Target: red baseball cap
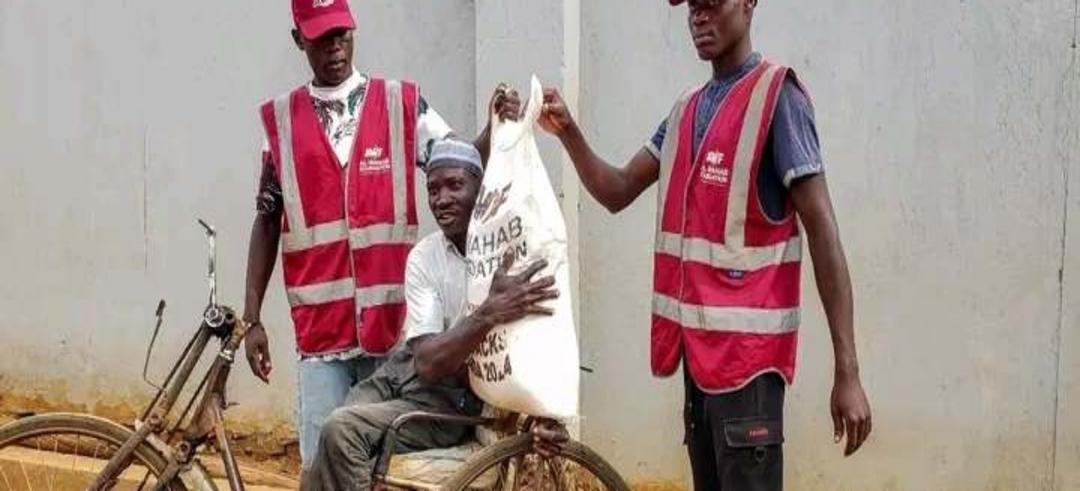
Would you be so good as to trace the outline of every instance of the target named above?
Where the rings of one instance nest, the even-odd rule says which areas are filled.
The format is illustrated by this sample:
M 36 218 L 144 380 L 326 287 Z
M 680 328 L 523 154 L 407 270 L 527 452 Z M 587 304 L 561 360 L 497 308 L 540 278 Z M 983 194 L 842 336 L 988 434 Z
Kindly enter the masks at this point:
M 319 38 L 330 30 L 339 28 L 354 29 L 355 25 L 347 0 L 292 0 L 292 10 L 294 21 L 304 38 L 310 40 Z
M 675 5 L 679 5 L 686 2 L 686 0 L 668 0 L 670 5 L 675 6 Z

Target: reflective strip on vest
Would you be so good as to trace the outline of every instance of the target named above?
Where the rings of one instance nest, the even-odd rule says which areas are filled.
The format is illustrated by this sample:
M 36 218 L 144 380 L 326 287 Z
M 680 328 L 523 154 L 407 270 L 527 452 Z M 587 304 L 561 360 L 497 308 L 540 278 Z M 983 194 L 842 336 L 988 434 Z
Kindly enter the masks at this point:
M 315 247 L 345 240 L 348 234 L 345 220 L 339 220 L 315 225 L 309 228 L 294 228 L 293 222 L 290 218 L 290 230 L 282 235 L 283 251 L 287 253 L 305 250 Z
M 363 308 L 391 304 L 399 304 L 405 302 L 405 295 L 403 285 L 391 285 L 378 285 L 357 289 L 355 293 L 356 303 L 358 311 Z
M 340 280 L 287 288 L 286 292 L 289 303 L 292 307 L 303 305 L 318 305 L 352 298 L 355 291 L 355 282 L 351 277 Z
M 664 295 L 654 294 L 653 301 L 653 313 L 687 328 L 704 330 L 752 334 L 782 334 L 796 331 L 800 321 L 799 307 L 783 309 L 759 309 L 739 307 L 711 307 L 682 303 L 675 299 Z
M 375 224 L 363 228 L 353 229 L 349 231 L 350 239 L 351 243 L 354 248 L 364 248 L 376 245 L 411 244 L 415 242 L 418 232 L 418 226 L 402 224 Z M 400 193 L 395 192 L 395 196 Z
M 699 92 L 700 86 L 683 94 L 675 104 L 667 120 L 665 138 L 661 149 L 660 164 L 660 173 L 658 183 L 657 229 L 661 230 L 670 180 L 674 165 L 681 135 L 683 115 L 695 93 Z
M 723 244 L 717 244 L 701 238 L 684 238 L 678 234 L 660 231 L 656 239 L 656 252 L 673 256 L 683 260 L 697 262 L 721 269 L 744 271 L 755 271 L 773 265 L 792 262 L 799 262 L 801 258 L 801 239 L 798 235 L 785 242 L 768 246 L 736 248 Z
M 286 217 L 289 227 L 290 234 L 297 233 L 301 236 L 306 236 L 307 227 L 300 197 L 299 186 L 293 156 L 291 106 L 290 101 L 292 97 L 291 94 L 279 97 L 274 102 L 274 111 L 276 119 L 279 144 L 280 160 L 281 185 Z
M 386 224 L 377 224 L 345 231 L 345 220 L 338 220 L 283 234 L 283 252 L 294 252 L 349 239 L 353 248 L 364 248 L 377 245 L 411 244 L 415 242 L 418 234 L 418 226 L 412 225 Z
M 397 80 L 386 80 L 386 103 L 388 112 L 390 151 L 392 162 L 391 170 L 392 174 L 394 217 L 394 224 L 404 225 L 408 223 L 406 166 L 415 164 L 411 162 L 405 162 L 406 151 L 404 147 L 405 135 L 403 116 L 403 98 L 401 82 Z
M 348 239 L 353 250 L 375 245 L 410 244 L 414 243 L 418 234 L 418 226 L 408 224 L 406 164 L 405 159 L 402 85 L 400 81 L 388 80 L 386 84 L 387 104 L 390 134 L 391 165 L 394 206 L 394 224 L 374 224 L 366 227 L 349 230 L 345 219 L 307 226 L 300 195 L 292 148 L 290 95 L 275 99 L 274 107 L 278 128 L 281 159 L 282 191 L 290 231 L 282 234 L 282 248 L 285 253 L 297 252 Z
M 742 248 L 745 243 L 746 218 L 753 162 L 759 143 L 759 139 L 765 137 L 766 132 L 761 131 L 760 125 L 766 105 L 768 94 L 778 73 L 782 73 L 781 66 L 773 64 L 769 66 L 755 85 L 744 117 L 731 171 L 730 185 L 725 228 L 724 242 L 733 248 Z
M 318 305 L 348 299 L 355 298 L 358 308 L 390 304 L 404 303 L 405 299 L 403 285 L 379 285 L 362 288 L 356 288 L 354 279 L 349 278 L 310 285 L 287 288 L 287 297 L 291 306 L 312 305 Z

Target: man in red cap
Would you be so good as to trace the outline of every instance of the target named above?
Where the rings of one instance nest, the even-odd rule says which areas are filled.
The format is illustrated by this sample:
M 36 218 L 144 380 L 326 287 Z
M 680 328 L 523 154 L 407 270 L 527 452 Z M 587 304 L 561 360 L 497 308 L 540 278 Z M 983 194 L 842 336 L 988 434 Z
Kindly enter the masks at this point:
M 354 20 L 346 0 L 292 0 L 293 38 L 312 69 L 312 81 L 260 107 L 266 137 L 257 210 L 250 238 L 244 318 L 254 325 L 245 342 L 248 361 L 254 374 L 267 383 L 271 368 L 267 335 L 260 321 L 261 307 L 280 243 L 284 282 L 294 324 L 298 361 L 298 430 L 303 468 L 311 467 L 321 427 L 328 414 L 343 404 L 350 387 L 372 375 L 380 358 L 399 344 L 405 314 L 404 281 L 406 258 L 418 234 L 414 192 L 414 167 L 426 164 L 432 145 L 451 134 L 451 128 L 424 100 L 413 82 L 369 77 L 352 67 Z M 520 104 L 515 94 L 500 86 L 490 104 L 501 114 L 516 114 Z M 474 142 L 481 154 L 487 156 L 487 128 Z
M 682 95 L 649 141 L 623 167 L 614 167 L 595 155 L 555 89 L 547 89 L 540 125 L 561 140 L 589 193 L 613 213 L 626 208 L 650 185 L 659 182 L 651 337 L 652 372 L 667 377 L 684 368 L 686 440 L 697 490 L 778 490 L 782 488 L 783 399 L 786 386 L 793 381 L 799 316 L 802 245 L 801 220 L 813 260 L 818 291 L 827 315 L 835 357 L 834 384 L 830 400 L 836 443 L 846 436 L 845 456 L 857 451 L 871 431 L 871 411 L 860 380 L 853 333 L 853 300 L 849 275 L 824 175 L 812 105 L 791 69 L 771 63 L 751 49 L 750 29 L 758 0 L 689 0 L 688 26 L 699 58 L 712 64 L 713 77 Z M 668 0 L 674 6 L 685 0 Z

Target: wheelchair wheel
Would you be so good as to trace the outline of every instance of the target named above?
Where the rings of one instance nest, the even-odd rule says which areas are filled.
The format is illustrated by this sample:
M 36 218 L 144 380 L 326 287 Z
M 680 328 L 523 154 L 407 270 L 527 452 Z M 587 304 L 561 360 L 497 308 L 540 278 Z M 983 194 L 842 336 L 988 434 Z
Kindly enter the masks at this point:
M 561 454 L 550 458 L 545 458 L 534 452 L 532 438 L 530 434 L 520 434 L 500 441 L 475 454 L 442 488 L 447 491 L 483 490 L 500 491 L 520 490 L 541 491 L 599 490 L 620 491 L 630 490 L 619 474 L 603 458 L 581 443 L 572 440 L 566 443 Z

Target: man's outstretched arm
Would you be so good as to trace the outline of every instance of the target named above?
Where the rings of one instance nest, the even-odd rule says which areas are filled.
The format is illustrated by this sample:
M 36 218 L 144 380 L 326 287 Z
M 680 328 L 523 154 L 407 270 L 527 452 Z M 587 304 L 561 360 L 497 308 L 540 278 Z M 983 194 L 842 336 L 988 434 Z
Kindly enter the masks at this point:
M 606 162 L 593 151 L 569 111 L 557 90 L 549 88 L 544 90 L 544 104 L 540 119 L 541 127 L 559 139 L 573 162 L 578 174 L 589 193 L 600 203 L 612 213 L 617 213 L 631 204 L 640 194 L 659 178 L 659 160 L 644 148 L 638 151 L 624 167 L 616 167 Z

